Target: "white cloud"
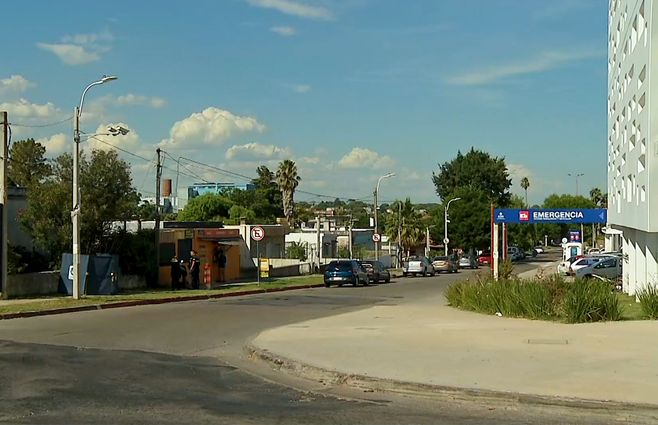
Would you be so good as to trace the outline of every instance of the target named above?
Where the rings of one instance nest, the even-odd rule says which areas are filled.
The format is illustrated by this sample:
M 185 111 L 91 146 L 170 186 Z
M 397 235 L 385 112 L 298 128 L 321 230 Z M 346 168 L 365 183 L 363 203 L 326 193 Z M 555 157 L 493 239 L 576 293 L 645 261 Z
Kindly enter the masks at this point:
M 51 157 L 55 157 L 69 150 L 73 150 L 73 139 L 71 134 L 67 135 L 63 133 L 59 133 L 49 137 L 40 138 L 35 141 L 45 146 L 47 155 Z
M 52 103 L 40 104 L 31 103 L 25 99 L 22 98 L 17 101 L 0 103 L 0 110 L 7 111 L 11 117 L 34 118 L 52 118 L 57 116 L 60 111 Z
M 117 98 L 112 101 L 118 105 L 147 105 L 154 108 L 160 108 L 166 106 L 166 100 L 162 98 L 156 97 L 150 97 L 142 95 L 137 95 L 130 93 L 129 94 L 116 97 Z M 110 96 L 108 99 L 112 99 Z
M 253 117 L 235 115 L 229 111 L 224 110 L 214 107 L 209 107 L 201 112 L 195 113 L 184 119 L 175 123 L 170 130 L 170 138 L 163 141 L 161 145 L 165 146 L 180 145 L 178 146 L 211 145 L 218 145 L 223 143 L 234 134 L 256 132 L 262 132 L 267 128 Z
M 259 158 L 272 159 L 274 158 L 279 159 L 284 159 L 290 157 L 290 152 L 287 148 L 283 148 L 273 145 L 265 145 L 257 143 L 250 143 L 242 145 L 234 145 L 227 150 L 225 156 L 228 159 L 252 159 Z
M 288 0 L 247 0 L 247 2 L 253 6 L 262 8 L 273 9 L 285 14 L 305 18 L 323 20 L 329 20 L 333 19 L 333 13 L 325 7 L 308 5 L 298 1 Z
M 270 28 L 271 31 L 285 37 L 295 36 L 296 32 L 295 28 L 288 26 L 275 26 Z
M 378 169 L 391 167 L 395 165 L 395 160 L 388 156 L 382 156 L 371 150 L 364 148 L 354 147 L 352 151 L 341 158 L 337 164 L 342 168 L 373 168 Z
M 455 85 L 474 86 L 490 84 L 511 77 L 530 74 L 539 73 L 562 66 L 572 62 L 580 61 L 600 57 L 603 53 L 598 50 L 582 50 L 580 51 L 547 51 L 531 58 L 513 63 L 484 67 L 481 70 L 465 73 L 461 75 L 451 77 L 446 80 L 449 84 Z
M 293 88 L 296 93 L 303 94 L 307 93 L 311 90 L 311 86 L 306 84 L 298 84 L 300 85 L 295 85 Z
M 69 65 L 80 65 L 85 64 L 99 60 L 100 56 L 95 52 L 87 51 L 84 47 L 71 44 L 58 44 L 38 43 L 37 46 L 44 50 L 54 53 L 60 60 Z
M 0 79 L 0 94 L 4 95 L 11 93 L 21 93 L 25 91 L 29 88 L 34 86 L 35 84 L 29 81 L 21 75 L 12 75 L 8 78 Z
M 101 58 L 100 54 L 110 50 L 108 43 L 114 39 L 111 33 L 105 31 L 100 33 L 71 35 L 62 37 L 59 43 L 45 43 L 41 42 L 37 43 L 38 47 L 54 54 L 67 65 L 82 65 L 96 61 Z

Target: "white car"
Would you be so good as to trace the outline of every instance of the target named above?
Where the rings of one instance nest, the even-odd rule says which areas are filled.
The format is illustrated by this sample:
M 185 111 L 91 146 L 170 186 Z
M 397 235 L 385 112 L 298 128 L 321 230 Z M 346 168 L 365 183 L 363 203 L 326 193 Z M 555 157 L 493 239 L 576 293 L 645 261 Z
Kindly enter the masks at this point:
M 421 256 L 412 256 L 403 261 L 403 276 L 405 277 L 410 275 L 417 276 L 417 275 L 426 276 L 430 275 L 433 276 L 435 275 L 435 271 L 433 265 L 427 257 Z
M 540 246 L 537 246 L 533 248 L 534 250 L 537 254 L 541 254 L 544 253 L 544 248 Z
M 573 262 L 569 268 L 568 275 L 576 276 L 577 271 L 582 268 L 586 267 L 590 267 L 595 265 L 607 257 L 583 257 Z

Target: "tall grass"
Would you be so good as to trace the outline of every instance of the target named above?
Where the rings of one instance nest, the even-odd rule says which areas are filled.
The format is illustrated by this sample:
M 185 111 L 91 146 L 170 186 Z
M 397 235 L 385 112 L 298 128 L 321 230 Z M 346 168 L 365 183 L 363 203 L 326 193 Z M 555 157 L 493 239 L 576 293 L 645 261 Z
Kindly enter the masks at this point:
M 647 318 L 652 319 L 658 319 L 658 287 L 651 285 L 638 292 L 637 296 L 640 302 L 641 308 L 643 313 Z
M 563 320 L 572 323 L 615 320 L 620 320 L 623 312 L 620 301 L 606 283 L 598 281 L 579 281 L 568 283 L 558 276 L 543 280 L 530 280 L 508 279 L 460 282 L 449 287 L 445 294 L 450 305 L 467 310 L 490 314 L 499 313 L 508 317 L 520 317 L 536 319 Z

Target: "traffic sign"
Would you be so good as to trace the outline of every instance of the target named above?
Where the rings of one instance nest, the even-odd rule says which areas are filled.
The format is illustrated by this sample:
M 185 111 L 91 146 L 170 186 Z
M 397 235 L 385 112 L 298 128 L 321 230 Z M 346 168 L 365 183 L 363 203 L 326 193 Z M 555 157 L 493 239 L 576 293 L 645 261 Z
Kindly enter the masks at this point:
M 260 241 L 265 237 L 265 233 L 263 228 L 259 226 L 256 226 L 251 229 L 250 235 L 251 233 L 251 238 L 256 241 Z
M 443 240 L 444 244 L 448 244 L 450 242 L 448 238 L 444 238 Z
M 372 240 L 375 242 L 379 242 L 381 239 L 381 238 L 380 234 L 376 233 L 375 232 L 372 236 Z

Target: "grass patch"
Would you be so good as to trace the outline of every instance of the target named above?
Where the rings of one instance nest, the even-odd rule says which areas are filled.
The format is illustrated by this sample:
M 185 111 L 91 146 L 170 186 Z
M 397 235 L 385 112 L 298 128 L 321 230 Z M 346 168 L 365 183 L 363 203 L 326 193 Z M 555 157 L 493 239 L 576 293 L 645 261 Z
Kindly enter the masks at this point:
M 522 280 L 514 278 L 502 279 L 495 281 L 491 279 L 460 282 L 449 287 L 446 292 L 446 297 L 450 305 L 462 309 L 489 314 L 501 314 L 507 317 L 519 317 L 533 319 L 553 320 L 574 323 L 621 320 L 624 316 L 623 302 L 607 283 L 596 280 L 588 280 L 568 282 L 559 277 L 555 276 L 544 280 Z
M 183 290 L 172 291 L 164 289 L 127 291 L 114 295 L 89 295 L 77 300 L 62 295 L 47 297 L 39 299 L 18 299 L 0 303 L 0 314 L 29 312 L 94 305 L 108 304 L 127 301 L 154 300 L 172 298 L 182 298 L 192 296 L 209 296 L 226 293 L 232 293 L 260 289 L 274 289 L 292 286 L 308 286 L 323 283 L 322 275 L 312 275 L 310 276 L 283 278 L 273 278 L 261 281 L 260 286 L 255 282 L 246 284 L 228 285 L 217 289 Z
M 637 295 L 640 302 L 642 313 L 643 311 L 644 316 L 650 319 L 658 319 L 658 288 L 655 286 L 648 286 L 640 291 L 639 291 Z

